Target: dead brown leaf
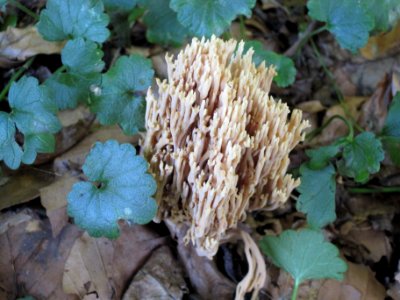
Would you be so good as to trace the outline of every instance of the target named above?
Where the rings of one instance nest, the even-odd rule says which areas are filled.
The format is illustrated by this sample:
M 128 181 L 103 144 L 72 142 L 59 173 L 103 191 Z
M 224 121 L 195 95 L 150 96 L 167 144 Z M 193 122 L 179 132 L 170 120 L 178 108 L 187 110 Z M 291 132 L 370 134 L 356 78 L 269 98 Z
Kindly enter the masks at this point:
M 8 27 L 6 31 L 0 33 L 0 68 L 7 68 L 16 61 L 24 61 L 28 58 L 38 54 L 55 54 L 60 53 L 64 45 L 64 42 L 49 42 L 43 39 L 37 31 L 36 26 L 30 26 L 23 28 Z
M 28 202 L 36 198 L 40 195 L 40 189 L 50 184 L 54 180 L 54 176 L 50 173 L 44 170 L 37 169 L 31 168 L 27 168 L 19 171 L 9 176 L 8 181 L 4 185 L 0 186 L 0 210 L 16 205 Z
M 46 187 L 40 189 L 40 196 L 42 205 L 44 206 L 51 225 L 53 236 L 56 237 L 68 222 L 68 216 L 66 210 L 67 201 L 66 198 L 74 183 L 77 182 L 77 178 L 66 175 L 58 179 L 53 183 Z
M 178 244 L 178 253 L 192 285 L 197 293 L 200 295 L 201 299 L 219 299 L 223 300 L 228 299 L 232 299 L 236 288 L 235 284 L 226 278 L 218 269 L 215 262 L 205 257 L 201 257 L 197 255 L 196 250 L 191 243 L 185 245 L 183 238 L 185 235 L 188 228 L 183 225 L 177 225 L 167 219 L 166 223 L 170 231 L 172 236 L 176 237 Z
M 399 40 L 400 32 L 400 22 L 398 22 L 396 26 L 389 32 L 376 35 L 369 38 L 367 45 L 360 49 L 360 52 L 363 57 L 370 60 L 390 55 L 399 50 L 400 50 L 400 38 Z
M 9 212 L 0 216 L 0 299 L 15 299 L 20 296 L 30 295 L 38 299 L 55 299 L 59 300 L 70 299 L 74 299 L 62 292 L 62 287 L 61 282 L 64 265 L 70 250 L 75 240 L 80 234 L 76 226 L 69 225 L 64 228 L 57 238 L 52 237 L 50 226 L 49 222 L 41 220 L 39 216 L 31 210 L 26 209 L 18 213 Z
M 386 292 L 385 289 L 376 279 L 373 272 L 367 267 L 363 265 L 359 265 L 349 262 L 347 262 L 349 268 L 346 274 L 345 279 L 341 282 L 333 280 L 327 280 L 323 283 L 318 292 L 318 300 L 381 300 L 385 299 Z
M 92 238 L 86 233 L 76 240 L 65 264 L 62 284 L 63 288 L 66 293 L 75 295 L 82 299 L 92 294 L 97 294 L 99 299 L 120 299 L 125 288 L 130 279 L 141 267 L 151 254 L 154 249 L 165 243 L 165 238 L 161 238 L 147 227 L 137 225 L 129 226 L 125 224 L 122 228 L 120 237 L 115 240 L 111 240 L 104 238 Z
M 189 293 L 183 275 L 183 270 L 178 261 L 174 258 L 170 249 L 166 246 L 163 246 L 154 251 L 150 258 L 143 267 L 138 272 L 135 276 L 128 289 L 121 300 L 161 299 L 165 299 L 176 300 L 183 299 L 184 294 Z

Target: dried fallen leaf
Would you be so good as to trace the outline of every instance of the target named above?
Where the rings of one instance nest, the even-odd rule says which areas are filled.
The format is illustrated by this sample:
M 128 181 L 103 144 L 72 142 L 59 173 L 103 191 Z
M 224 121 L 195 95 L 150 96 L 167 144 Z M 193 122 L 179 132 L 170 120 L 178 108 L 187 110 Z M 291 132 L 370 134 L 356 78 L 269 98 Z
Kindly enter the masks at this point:
M 40 189 L 50 184 L 54 180 L 54 176 L 50 173 L 44 170 L 30 168 L 28 169 L 23 169 L 9 176 L 8 180 L 5 184 L 0 186 L 0 210 L 16 205 L 30 201 L 36 198 L 40 195 Z
M 18 213 L 8 212 L 0 216 L 0 299 L 15 299 L 19 296 L 30 295 L 37 299 L 49 299 L 66 300 L 72 298 L 63 292 L 61 283 L 63 268 L 69 252 L 75 240 L 80 234 L 79 230 L 73 225 L 69 225 L 64 228 L 57 238 L 53 238 L 49 223 L 43 220 L 33 211 L 27 209 Z
M 385 299 L 386 292 L 385 289 L 376 279 L 373 272 L 367 267 L 363 265 L 358 265 L 347 261 L 348 269 L 345 279 L 341 282 L 332 280 L 328 280 L 323 283 L 318 292 L 318 300 L 380 300 Z
M 58 179 L 53 183 L 41 189 L 40 190 L 40 196 L 42 205 L 45 207 L 47 216 L 49 218 L 54 238 L 56 237 L 68 222 L 68 216 L 66 210 L 67 201 L 66 200 L 67 195 L 70 191 L 72 186 L 77 180 L 76 178 L 68 175 L 64 175 L 64 176 Z
M 55 54 L 60 53 L 64 45 L 62 42 L 49 42 L 43 39 L 37 31 L 36 26 L 29 26 L 24 28 L 20 28 L 8 27 L 6 31 L 0 33 L 0 67 L 7 68 L 15 62 L 15 60 L 19 61 L 23 61 L 32 56 L 39 54 Z
M 155 248 L 165 243 L 165 239 L 161 238 L 147 227 L 137 225 L 129 226 L 125 224 L 122 228 L 120 237 L 115 240 L 111 240 L 104 238 L 92 238 L 86 232 L 77 240 L 73 246 L 65 265 L 63 277 L 63 288 L 66 293 L 75 295 L 81 298 L 87 297 L 89 294 L 96 293 L 100 299 L 120 299 L 127 283 L 140 268 Z
M 396 26 L 389 32 L 376 35 L 369 38 L 367 45 L 360 49 L 360 52 L 363 57 L 370 60 L 389 55 L 399 50 L 400 48 L 400 41 L 399 37 L 400 33 L 400 22 L 398 22 Z
M 187 231 L 186 225 L 177 225 L 169 220 L 166 220 L 166 224 L 170 231 L 172 236 L 176 237 L 178 244 L 178 253 L 192 285 L 196 291 L 200 296 L 201 299 L 232 299 L 236 288 L 235 284 L 226 278 L 223 274 L 219 272 L 215 262 L 205 257 L 198 256 L 196 250 L 191 243 L 185 246 L 183 239 Z
M 178 261 L 174 258 L 170 249 L 166 246 L 162 246 L 154 252 L 144 266 L 138 272 L 133 279 L 128 289 L 121 300 L 161 299 L 165 299 L 176 300 L 183 299 L 184 294 L 189 293 L 183 275 L 183 270 Z

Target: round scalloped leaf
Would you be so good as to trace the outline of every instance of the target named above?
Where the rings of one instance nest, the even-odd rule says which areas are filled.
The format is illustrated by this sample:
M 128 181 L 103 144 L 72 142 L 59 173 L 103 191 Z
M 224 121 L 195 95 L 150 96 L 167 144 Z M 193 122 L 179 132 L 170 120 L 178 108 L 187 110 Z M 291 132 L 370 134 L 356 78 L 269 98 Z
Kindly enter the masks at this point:
M 313 228 L 323 227 L 336 219 L 335 206 L 335 201 L 336 183 L 335 178 L 336 172 L 334 167 L 330 163 L 322 169 L 315 170 L 310 168 L 308 164 L 302 164 L 300 168 L 301 180 L 301 185 L 296 189 L 299 191 L 300 195 L 296 204 L 296 208 L 307 215 L 307 221 Z
M 0 160 L 4 160 L 5 164 L 12 169 L 16 169 L 20 166 L 23 154 L 21 147 L 16 143 L 15 139 L 15 135 L 16 131 L 15 124 L 10 117 L 10 115 L 4 112 L 0 112 Z
M 147 0 L 142 2 L 148 11 L 143 18 L 143 23 L 147 26 L 146 37 L 149 42 L 161 45 L 165 45 L 180 46 L 184 41 L 188 33 L 186 29 L 177 19 L 177 14 L 169 6 L 169 0 Z
M 61 54 L 62 63 L 72 72 L 79 74 L 86 74 L 96 72 L 100 72 L 103 70 L 105 63 L 101 60 L 104 54 L 97 44 L 91 41 L 86 41 L 81 38 L 76 38 L 78 39 L 71 40 L 67 42 L 62 51 Z
M 309 0 L 307 6 L 311 17 L 316 20 L 326 22 L 328 27 L 328 30 L 333 33 L 341 46 L 354 52 L 358 49 L 364 46 L 367 42 L 369 37 L 369 33 L 374 27 L 374 19 L 367 11 L 363 2 L 358 0 Z
M 130 135 L 136 134 L 140 130 L 144 129 L 145 117 L 145 111 L 146 107 L 144 97 L 145 92 L 151 84 L 154 72 L 151 66 L 151 61 L 139 55 L 132 55 L 128 57 L 123 56 L 118 59 L 113 67 L 109 69 L 107 73 L 103 76 L 102 85 L 102 89 L 99 96 L 95 97 L 91 105 L 91 110 L 95 113 L 97 113 L 97 117 L 101 124 L 106 125 L 110 125 L 118 123 L 122 128 L 125 134 Z
M 366 182 L 371 174 L 377 173 L 380 169 L 380 163 L 384 158 L 384 153 L 381 141 L 371 132 L 363 132 L 355 137 L 352 141 L 346 144 L 343 149 L 343 159 L 338 162 L 338 169 L 341 174 L 355 179 L 355 181 L 362 183 Z
M 209 37 L 214 34 L 218 36 L 222 34 L 230 25 L 233 20 L 239 15 L 245 15 L 249 17 L 251 14 L 251 9 L 254 7 L 256 0 L 220 0 L 216 1 L 212 0 L 171 0 L 170 7 L 177 12 L 179 22 L 188 29 L 195 35 L 200 37 L 204 36 Z
M 257 41 L 247 41 L 244 48 L 247 53 L 247 49 L 253 48 L 254 52 L 253 57 L 253 62 L 257 65 L 265 61 L 266 65 L 274 65 L 276 69 L 277 74 L 273 79 L 279 87 L 287 87 L 295 81 L 296 73 L 297 72 L 293 61 L 289 58 L 283 55 L 278 54 L 272 51 L 269 51 L 265 49 L 261 42 Z
M 51 41 L 59 41 L 81 37 L 95 42 L 102 43 L 108 38 L 110 33 L 107 27 L 109 19 L 108 15 L 103 12 L 104 10 L 103 4 L 101 0 L 47 0 L 46 9 L 42 10 L 39 22 L 37 25 L 38 30 L 45 39 Z
M 321 232 L 308 229 L 303 229 L 298 231 L 290 230 L 286 230 L 279 237 L 268 236 L 263 238 L 260 242 L 260 246 L 262 250 L 277 266 L 282 268 L 294 278 L 296 286 L 307 279 L 316 279 L 331 278 L 339 280 L 343 280 L 343 275 L 347 269 L 347 265 L 339 256 L 339 252 L 336 246 L 329 242 L 325 241 L 324 235 Z
M 144 224 L 150 222 L 156 214 L 157 206 L 152 196 L 156 191 L 156 184 L 154 179 L 147 171 L 148 165 L 144 158 L 136 155 L 135 148 L 129 144 L 119 144 L 114 140 L 110 140 L 104 143 L 97 142 L 88 155 L 83 166 L 83 172 L 91 182 L 80 182 L 75 184 L 68 196 L 68 214 L 74 218 L 76 224 L 87 231 L 92 236 L 97 237 L 104 236 L 110 238 L 115 238 L 119 236 L 119 230 L 118 221 L 122 219 L 139 224 Z

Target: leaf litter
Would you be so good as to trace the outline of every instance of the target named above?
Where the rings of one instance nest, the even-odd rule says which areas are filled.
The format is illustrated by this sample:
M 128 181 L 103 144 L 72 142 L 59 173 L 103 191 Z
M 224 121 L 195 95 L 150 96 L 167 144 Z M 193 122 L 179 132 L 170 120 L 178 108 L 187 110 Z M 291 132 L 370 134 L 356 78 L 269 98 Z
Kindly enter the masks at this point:
M 230 258 L 221 263 L 221 258 L 210 261 L 195 255 L 194 249 L 174 241 L 163 226 L 155 225 L 144 227 L 121 223 L 121 236 L 118 240 L 94 239 L 76 228 L 67 216 L 65 197 L 73 183 L 83 178 L 81 167 L 93 143 L 111 138 L 123 143 L 137 144 L 139 136 L 126 137 L 118 126 L 102 127 L 90 117 L 88 112 L 64 111 L 63 133 L 56 135 L 58 149 L 55 156 L 39 154 L 36 167 L 25 169 L 21 172 L 6 174 L 8 182 L 0 187 L 0 285 L 0 299 L 10 299 L 30 295 L 39 299 L 144 299 L 157 298 L 182 299 L 188 295 L 202 299 L 232 299 L 236 283 L 228 275 L 228 264 L 245 264 L 240 246 L 229 250 Z M 305 45 L 301 57 L 293 57 L 298 73 L 295 84 L 283 90 L 274 85 L 273 91 L 307 112 L 313 126 L 310 130 L 317 128 L 334 115 L 350 116 L 358 121 L 360 126 L 378 134 L 382 128 L 394 95 L 399 88 L 399 47 L 398 25 L 389 33 L 372 37 L 359 55 L 351 56 L 344 51 L 325 33 L 315 39 L 335 77 L 349 112 L 345 111 L 332 92 L 332 83 L 323 73 L 309 45 Z M 338 219 L 325 230 L 326 237 L 340 247 L 340 256 L 345 259 L 348 269 L 342 282 L 331 280 L 307 281 L 300 287 L 298 299 L 383 299 L 387 296 L 400 300 L 399 252 L 399 207 L 396 195 L 365 195 L 349 193 L 350 183 L 339 176 L 335 179 L 338 186 L 336 198 L 336 212 Z M 60 53 L 64 44 L 44 42 L 33 28 L 18 29 L 10 27 L 3 35 L 0 46 L 2 68 L 10 68 L 34 55 Z M 270 36 L 274 50 L 287 50 L 287 45 L 271 34 L 271 24 L 265 21 L 270 17 L 279 17 L 276 23 L 280 36 L 292 41 L 297 34 L 291 25 L 301 21 L 297 15 L 284 13 L 281 3 L 264 1 L 250 20 L 245 20 L 247 37 L 266 43 L 262 36 Z M 278 235 L 286 228 L 299 229 L 305 224 L 305 216 L 295 212 L 293 202 L 274 213 L 263 212 L 251 216 L 254 237 L 261 237 L 266 231 L 270 235 Z M 260 299 L 281 299 L 290 295 L 292 281 L 285 272 L 278 270 L 267 259 L 267 270 L 272 282 L 261 294 Z M 304 148 L 317 145 L 326 145 L 347 133 L 347 127 L 339 120 L 334 120 L 324 132 L 303 146 L 294 155 L 305 161 Z M 394 163 L 385 159 L 382 170 L 372 177 L 371 184 L 377 186 L 384 184 L 398 185 L 400 174 Z M 153 46 L 145 43 L 140 45 L 157 65 L 155 70 L 167 75 L 163 61 L 164 53 L 152 52 Z M 136 24 L 132 33 L 135 41 L 143 39 L 142 24 Z M 241 35 L 239 22 L 234 22 L 231 27 L 238 29 L 235 34 Z M 169 228 L 178 237 L 179 229 Z M 102 36 L 108 34 L 103 27 Z

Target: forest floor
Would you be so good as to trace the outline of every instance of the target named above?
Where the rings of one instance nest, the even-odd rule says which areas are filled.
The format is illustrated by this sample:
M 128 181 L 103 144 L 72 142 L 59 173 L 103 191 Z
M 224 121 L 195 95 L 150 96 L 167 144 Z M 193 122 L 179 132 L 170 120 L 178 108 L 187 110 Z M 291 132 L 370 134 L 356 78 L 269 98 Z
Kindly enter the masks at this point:
M 122 234 L 118 239 L 93 238 L 76 227 L 66 212 L 66 196 L 74 183 L 79 180 L 84 159 L 95 141 L 105 141 L 110 138 L 135 144 L 138 138 L 125 136 L 117 126 L 105 127 L 98 124 L 86 107 L 60 112 L 63 129 L 57 136 L 58 152 L 53 155 L 40 155 L 35 164 L 12 171 L 4 167 L 0 183 L 0 299 L 12 299 L 29 296 L 39 299 L 154 299 L 151 295 L 162 295 L 159 299 L 212 299 L 215 289 L 223 290 L 228 300 L 232 298 L 237 284 L 248 271 L 243 246 L 240 242 L 221 245 L 213 261 L 197 257 L 192 249 L 177 243 L 165 224 L 131 225 L 121 222 Z M 267 49 L 286 54 L 292 58 L 297 70 L 296 81 L 287 88 L 280 88 L 274 84 L 271 93 L 293 108 L 301 108 L 312 126 L 311 130 L 319 127 L 333 115 L 346 115 L 339 101 L 341 96 L 353 119 L 363 128 L 381 128 L 393 96 L 400 88 L 400 23 L 389 33 L 371 38 L 366 46 L 354 54 L 342 49 L 331 34 L 325 31 L 300 47 L 298 43 L 300 29 L 304 21 L 304 5 L 294 3 L 289 9 L 280 5 L 277 1 L 260 1 L 249 19 L 244 19 L 245 31 L 238 20 L 231 25 L 230 36 L 238 39 L 242 38 L 259 40 Z M 356 300 L 400 299 L 400 196 L 398 192 L 391 193 L 381 192 L 378 187 L 400 186 L 400 170 L 389 159 L 385 159 L 379 172 L 372 176 L 368 184 L 369 190 L 362 193 L 352 189 L 354 183 L 338 176 L 336 198 L 336 221 L 325 229 L 326 236 L 339 248 L 341 257 L 348 263 L 348 270 L 343 281 L 327 280 L 311 280 L 301 285 L 298 299 Z M 61 65 L 60 57 L 61 45 L 53 44 L 51 51 L 31 27 L 33 20 L 19 12 L 18 31 L 0 32 L 0 75 L 2 87 L 7 83 L 15 68 L 21 66 L 28 57 L 36 54 L 35 61 L 25 72 L 43 81 Z M 151 59 L 158 78 L 166 78 L 165 53 L 176 53 L 181 49 L 165 48 L 146 42 L 144 25 L 139 21 L 131 28 L 128 45 L 120 46 L 118 35 L 104 46 L 106 66 L 122 54 L 139 53 Z M 256 212 L 248 215 L 245 225 L 256 241 L 266 234 L 279 234 L 285 229 L 302 227 L 305 223 L 305 216 L 295 210 L 295 200 L 299 195 L 295 192 L 284 207 L 272 212 Z M 328 144 L 347 133 L 346 125 L 339 120 L 334 120 L 316 137 L 301 144 L 291 154 L 291 169 L 297 168 L 306 160 L 305 149 Z M 293 283 L 289 275 L 266 260 L 269 283 L 260 294 L 260 299 L 289 299 Z M 42 1 L 24 1 L 34 10 L 43 5 Z M 3 101 L 0 105 L 1 110 L 7 109 Z

